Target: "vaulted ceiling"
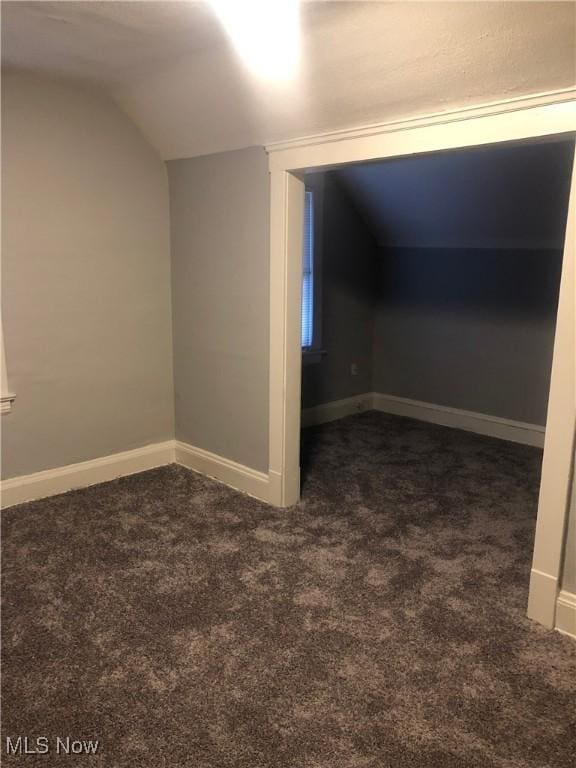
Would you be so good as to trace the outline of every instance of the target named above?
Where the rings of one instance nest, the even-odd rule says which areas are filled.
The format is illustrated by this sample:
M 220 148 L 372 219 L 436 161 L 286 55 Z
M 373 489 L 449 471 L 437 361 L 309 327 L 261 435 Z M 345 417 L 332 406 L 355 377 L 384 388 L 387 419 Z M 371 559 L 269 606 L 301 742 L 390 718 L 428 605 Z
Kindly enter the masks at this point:
M 423 155 L 380 162 L 349 166 L 335 172 L 379 245 L 397 247 L 561 249 L 564 241 L 574 146 L 574 138 L 532 143 L 513 143 Z
M 2 2 L 2 57 L 4 66 L 92 84 L 105 90 L 141 129 L 165 159 L 187 157 L 435 111 L 575 85 L 576 6 L 570 2 L 311 2 L 302 4 L 302 59 L 299 77 L 288 87 L 265 85 L 248 75 L 238 62 L 221 27 L 205 3 L 184 1 L 123 2 L 92 0 L 88 2 Z

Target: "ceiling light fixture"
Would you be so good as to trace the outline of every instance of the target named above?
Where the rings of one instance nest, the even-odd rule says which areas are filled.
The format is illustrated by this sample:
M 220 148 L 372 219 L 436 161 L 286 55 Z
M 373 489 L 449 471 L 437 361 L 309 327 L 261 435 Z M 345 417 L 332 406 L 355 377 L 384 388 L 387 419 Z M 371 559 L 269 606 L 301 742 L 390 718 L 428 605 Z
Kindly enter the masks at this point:
M 298 68 L 300 45 L 299 0 L 209 0 L 210 4 L 220 19 L 241 58 L 249 70 L 256 76 L 264 80 L 287 81 L 294 77 Z

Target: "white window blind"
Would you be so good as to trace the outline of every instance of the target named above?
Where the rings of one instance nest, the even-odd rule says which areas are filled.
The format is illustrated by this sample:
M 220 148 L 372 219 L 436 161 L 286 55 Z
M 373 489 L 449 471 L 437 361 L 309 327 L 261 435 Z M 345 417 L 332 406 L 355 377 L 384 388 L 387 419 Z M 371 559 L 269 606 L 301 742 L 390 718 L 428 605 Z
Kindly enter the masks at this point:
M 304 232 L 302 295 L 301 338 L 301 343 L 303 348 L 312 346 L 313 338 L 313 311 L 314 279 L 313 275 L 314 267 L 314 233 L 313 210 L 313 191 L 305 191 Z

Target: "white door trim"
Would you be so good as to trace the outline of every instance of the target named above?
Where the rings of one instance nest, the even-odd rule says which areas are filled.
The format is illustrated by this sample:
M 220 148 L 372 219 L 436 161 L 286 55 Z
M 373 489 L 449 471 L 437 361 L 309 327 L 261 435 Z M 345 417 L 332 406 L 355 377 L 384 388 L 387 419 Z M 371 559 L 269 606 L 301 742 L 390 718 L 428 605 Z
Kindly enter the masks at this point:
M 572 86 L 566 88 L 526 95 L 468 107 L 413 117 L 316 134 L 304 137 L 270 143 L 266 147 L 267 152 L 272 153 L 320 144 L 410 129 L 417 127 L 426 127 L 437 124 L 443 124 L 498 114 L 573 101 L 576 97 L 576 87 Z
M 298 176 L 287 172 L 272 172 L 271 178 L 270 327 L 269 418 L 269 475 L 271 503 L 281 507 L 289 506 L 299 500 L 300 488 L 299 466 L 301 362 L 300 327 L 304 194 L 304 183 Z
M 572 468 L 576 422 L 576 331 L 575 327 L 576 285 L 576 157 L 573 169 L 555 335 L 538 510 L 529 595 L 528 616 L 548 627 L 554 627 L 560 581 L 570 499 Z
M 270 371 L 270 481 L 271 501 L 281 507 L 295 504 L 299 497 L 300 370 L 300 302 L 303 184 L 299 177 L 303 171 L 356 162 L 517 140 L 576 133 L 576 87 L 406 120 L 319 135 L 267 146 L 271 178 Z M 533 574 L 542 574 L 546 583 L 539 584 L 535 575 L 531 582 L 529 616 L 548 626 L 553 627 L 561 566 L 562 548 L 568 500 L 569 468 L 574 427 L 575 400 L 574 387 L 574 251 L 576 246 L 574 232 L 568 232 L 564 257 L 554 354 L 533 569 Z M 575 228 L 576 182 L 573 176 L 570 206 L 570 225 Z
M 565 89 L 413 118 L 321 134 L 267 145 L 270 170 L 295 172 L 370 160 L 486 144 L 574 132 L 576 122 L 576 86 Z

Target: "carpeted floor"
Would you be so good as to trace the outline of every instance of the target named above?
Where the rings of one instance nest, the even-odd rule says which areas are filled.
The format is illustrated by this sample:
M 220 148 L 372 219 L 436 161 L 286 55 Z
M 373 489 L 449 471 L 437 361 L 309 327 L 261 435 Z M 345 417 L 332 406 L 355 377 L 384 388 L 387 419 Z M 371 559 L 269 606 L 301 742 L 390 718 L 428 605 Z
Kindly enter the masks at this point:
M 276 510 L 175 465 L 7 510 L 3 516 L 3 736 L 50 736 L 49 755 L 6 758 L 4 737 L 2 749 L 5 764 L 215 768 L 574 768 L 576 753 L 576 642 L 527 621 L 525 611 L 541 457 L 539 450 L 408 420 L 368 413 L 307 431 L 304 444 L 305 480 L 303 501 L 288 511 Z M 96 756 L 55 756 L 55 736 L 100 740 Z

